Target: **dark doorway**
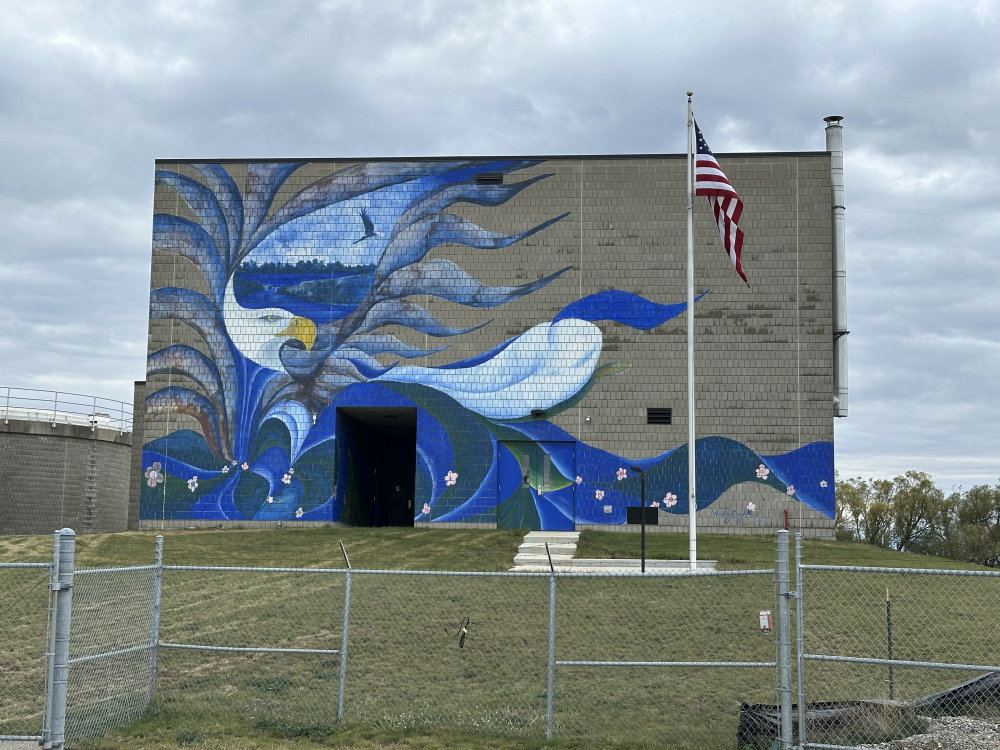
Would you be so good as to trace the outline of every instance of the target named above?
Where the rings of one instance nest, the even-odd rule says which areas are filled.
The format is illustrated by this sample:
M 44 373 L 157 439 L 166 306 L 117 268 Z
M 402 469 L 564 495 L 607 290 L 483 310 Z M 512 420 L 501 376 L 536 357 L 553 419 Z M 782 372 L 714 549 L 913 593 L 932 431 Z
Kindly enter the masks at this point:
M 414 518 L 414 497 L 416 454 L 416 408 L 340 407 L 337 411 L 337 437 L 350 479 L 347 489 L 342 520 L 347 523 L 374 526 L 412 526 Z

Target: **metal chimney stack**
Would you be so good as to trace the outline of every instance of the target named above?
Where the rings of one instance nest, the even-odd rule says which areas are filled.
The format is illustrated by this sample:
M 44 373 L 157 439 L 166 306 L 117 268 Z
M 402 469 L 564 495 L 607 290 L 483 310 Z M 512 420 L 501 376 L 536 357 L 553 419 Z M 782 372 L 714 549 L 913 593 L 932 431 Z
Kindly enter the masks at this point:
M 831 175 L 833 194 L 833 233 L 834 267 L 833 313 L 834 321 L 834 417 L 844 417 L 848 416 L 848 391 L 847 322 L 845 217 L 843 150 L 842 116 L 825 116 L 826 147 L 831 155 Z

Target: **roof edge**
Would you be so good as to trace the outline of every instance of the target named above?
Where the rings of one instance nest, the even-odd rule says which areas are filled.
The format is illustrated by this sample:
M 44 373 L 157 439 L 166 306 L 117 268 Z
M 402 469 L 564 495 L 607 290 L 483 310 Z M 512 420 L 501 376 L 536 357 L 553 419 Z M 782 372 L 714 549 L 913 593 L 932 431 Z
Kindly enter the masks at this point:
M 306 157 L 268 158 L 155 158 L 154 163 L 192 164 L 197 163 L 250 163 L 283 162 L 322 163 L 365 162 L 379 161 L 390 162 L 481 160 L 487 161 L 506 160 L 542 160 L 546 161 L 563 160 L 621 160 L 654 159 L 677 160 L 686 158 L 686 154 L 595 154 L 575 155 L 544 155 L 405 156 L 383 156 L 379 157 L 355 156 L 311 158 Z M 716 152 L 715 157 L 730 158 L 788 157 L 830 155 L 828 150 L 817 151 L 759 152 Z

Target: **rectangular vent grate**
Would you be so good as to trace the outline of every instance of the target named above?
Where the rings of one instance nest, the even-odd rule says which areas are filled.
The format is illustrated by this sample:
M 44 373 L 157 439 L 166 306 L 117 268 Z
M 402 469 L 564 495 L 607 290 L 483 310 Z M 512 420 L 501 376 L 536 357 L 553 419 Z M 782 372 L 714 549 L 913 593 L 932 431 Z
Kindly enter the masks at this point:
M 647 407 L 647 424 L 666 425 L 672 424 L 672 408 L 660 407 Z
M 504 174 L 499 172 L 485 172 L 476 174 L 476 180 L 477 184 L 503 184 L 504 180 Z

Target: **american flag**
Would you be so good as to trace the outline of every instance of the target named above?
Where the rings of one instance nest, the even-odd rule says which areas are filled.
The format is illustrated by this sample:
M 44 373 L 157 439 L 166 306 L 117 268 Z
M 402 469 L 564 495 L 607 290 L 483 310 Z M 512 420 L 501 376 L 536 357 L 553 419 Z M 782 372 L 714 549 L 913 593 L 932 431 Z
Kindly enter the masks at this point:
M 714 213 L 724 248 L 739 276 L 750 286 L 741 264 L 741 254 L 743 242 L 743 232 L 738 225 L 743 209 L 743 202 L 724 174 L 695 121 L 696 139 L 695 178 L 695 195 L 707 196 Z

